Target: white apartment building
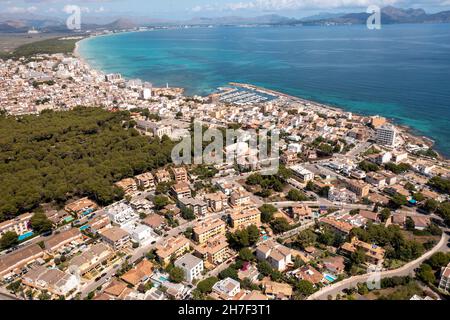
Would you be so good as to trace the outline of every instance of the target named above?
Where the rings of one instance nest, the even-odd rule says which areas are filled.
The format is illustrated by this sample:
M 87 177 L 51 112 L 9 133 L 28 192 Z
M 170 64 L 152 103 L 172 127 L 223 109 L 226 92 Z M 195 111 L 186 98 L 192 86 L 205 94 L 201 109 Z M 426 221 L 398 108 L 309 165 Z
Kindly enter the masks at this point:
M 10 231 L 15 233 L 20 236 L 26 233 L 30 230 L 29 225 L 30 220 L 33 215 L 32 213 L 25 213 L 13 219 L 0 223 L 0 237 L 4 235 L 5 233 Z
M 385 124 L 377 129 L 376 134 L 376 140 L 377 144 L 382 145 L 391 146 L 391 147 L 395 146 L 397 134 L 397 130 L 394 126 L 389 124 Z
M 188 253 L 176 260 L 174 264 L 177 267 L 181 268 L 184 272 L 185 277 L 186 281 L 191 282 L 195 279 L 197 279 L 201 278 L 202 273 L 204 269 L 204 267 L 203 260 L 194 256 L 193 255 Z
M 237 295 L 240 291 L 240 283 L 237 281 L 231 278 L 226 278 L 226 279 L 216 282 L 213 287 L 213 292 L 217 293 L 220 296 L 225 298 L 226 299 L 231 299 Z
M 302 166 L 300 165 L 296 165 L 289 168 L 293 171 L 294 175 L 304 182 L 306 182 L 314 180 L 314 173 L 308 170 Z

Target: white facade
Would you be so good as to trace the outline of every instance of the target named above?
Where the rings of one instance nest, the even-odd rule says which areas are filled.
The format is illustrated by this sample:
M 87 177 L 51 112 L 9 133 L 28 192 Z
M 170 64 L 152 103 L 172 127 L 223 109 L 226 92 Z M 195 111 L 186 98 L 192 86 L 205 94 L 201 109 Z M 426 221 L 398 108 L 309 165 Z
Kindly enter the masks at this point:
M 204 269 L 204 267 L 203 260 L 196 257 L 189 253 L 176 260 L 174 264 L 177 267 L 181 268 L 184 272 L 186 281 L 191 282 L 195 279 L 197 279 L 201 278 L 202 273 Z

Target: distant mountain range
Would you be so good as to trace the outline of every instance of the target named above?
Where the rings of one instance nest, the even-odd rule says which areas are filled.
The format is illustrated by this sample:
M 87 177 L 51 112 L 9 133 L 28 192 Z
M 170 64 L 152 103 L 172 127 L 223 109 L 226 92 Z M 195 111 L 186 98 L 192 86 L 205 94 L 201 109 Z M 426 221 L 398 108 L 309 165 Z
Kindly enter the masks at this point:
M 93 18 L 84 19 L 83 30 L 116 30 L 133 29 L 139 27 L 164 26 L 174 26 L 179 25 L 202 26 L 269 25 L 287 26 L 294 25 L 332 25 L 365 24 L 370 15 L 365 12 L 358 13 L 324 13 L 300 19 L 286 17 L 273 14 L 254 17 L 247 17 L 231 16 L 210 18 L 206 17 L 195 18 L 185 21 L 181 21 L 154 19 L 146 17 L 115 17 L 114 20 L 107 21 Z M 33 15 L 21 16 L 0 14 L 0 33 L 25 33 L 33 27 L 43 32 L 67 32 L 64 19 L 60 18 L 51 18 L 43 16 Z M 382 9 L 381 19 L 383 24 L 416 23 L 450 23 L 450 11 L 445 11 L 433 14 L 428 14 L 422 9 L 402 9 L 389 6 Z
M 450 11 L 445 11 L 434 14 L 428 14 L 422 9 L 402 9 L 389 6 L 381 9 L 381 22 L 384 24 L 416 23 L 450 23 Z M 300 23 L 309 25 L 338 24 L 365 24 L 370 14 L 364 12 L 360 13 L 350 13 L 335 17 L 305 21 L 305 19 L 299 20 L 293 23 Z

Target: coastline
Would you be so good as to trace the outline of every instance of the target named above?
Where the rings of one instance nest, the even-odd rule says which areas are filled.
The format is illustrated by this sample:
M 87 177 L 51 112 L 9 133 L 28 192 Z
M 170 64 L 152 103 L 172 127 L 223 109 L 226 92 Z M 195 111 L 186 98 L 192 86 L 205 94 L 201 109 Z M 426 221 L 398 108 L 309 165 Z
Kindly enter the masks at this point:
M 437 153 L 437 160 L 449 161 L 450 157 L 443 155 L 440 151 L 433 148 L 436 144 L 434 139 L 424 135 L 414 128 L 403 124 L 399 124 L 395 119 L 385 118 L 388 122 L 393 124 L 397 127 L 401 134 L 407 136 L 409 139 L 418 141 L 432 149 Z M 302 97 L 294 96 L 285 93 L 251 84 L 245 83 L 229 82 L 228 85 L 233 85 L 252 88 L 256 90 L 264 91 L 276 95 L 304 103 L 314 104 L 320 107 L 328 109 L 333 111 L 345 113 L 351 111 L 346 111 L 345 107 L 326 104 L 313 100 L 306 99 Z M 79 51 L 81 42 L 98 37 L 112 36 L 121 34 L 145 32 L 151 32 L 151 30 L 140 31 L 134 30 L 136 31 L 130 31 L 116 32 L 104 34 L 91 34 L 83 39 L 80 40 L 75 43 L 75 47 L 72 55 L 90 68 L 104 74 L 105 72 L 91 65 L 82 55 Z M 363 117 L 368 116 L 373 116 L 376 114 L 368 115 L 364 115 L 358 112 L 351 112 L 355 115 Z M 146 80 L 140 79 L 144 81 Z

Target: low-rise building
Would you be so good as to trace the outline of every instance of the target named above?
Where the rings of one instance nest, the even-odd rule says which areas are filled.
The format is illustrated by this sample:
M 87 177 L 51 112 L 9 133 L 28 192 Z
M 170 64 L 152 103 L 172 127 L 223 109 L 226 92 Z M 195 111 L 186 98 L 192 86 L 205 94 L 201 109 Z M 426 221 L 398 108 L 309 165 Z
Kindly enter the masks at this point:
M 5 221 L 1 223 L 0 224 L 0 238 L 7 232 L 14 232 L 19 236 L 27 233 L 30 232 L 30 223 L 31 217 L 34 215 L 31 213 L 27 213 L 20 215 L 13 219 Z
M 345 262 L 343 257 L 341 256 L 336 256 L 332 257 L 324 258 L 323 262 L 323 266 L 330 272 L 336 275 L 342 274 L 345 270 Z
M 195 215 L 198 216 L 205 216 L 207 213 L 207 206 L 206 202 L 196 198 L 184 197 L 179 199 L 179 204 L 182 209 L 185 208 L 192 210 Z
M 369 172 L 371 173 L 368 173 L 365 179 L 367 183 L 368 183 L 378 188 L 383 188 L 386 184 L 386 177 L 382 174 L 374 172 Z
M 126 195 L 136 192 L 138 188 L 138 186 L 136 182 L 133 178 L 127 178 L 115 183 L 116 186 L 124 191 Z
M 73 266 L 76 267 L 80 275 L 82 276 L 101 265 L 103 262 L 107 261 L 112 258 L 115 254 L 109 247 L 102 243 L 94 245 L 89 249 L 71 259 L 69 262 L 69 268 Z
M 448 293 L 449 291 L 450 293 L 450 262 L 446 267 L 442 268 L 441 277 L 439 284 L 439 289 L 440 289 Z
M 293 293 L 293 290 L 292 286 L 286 283 L 281 283 L 268 280 L 262 280 L 262 285 L 264 289 L 264 293 L 271 299 L 287 300 L 291 298 Z
M 280 244 L 273 241 L 268 241 L 256 247 L 256 255 L 257 259 L 263 261 L 267 261 L 275 270 L 282 271 L 286 270 L 287 266 L 292 263 L 292 254 L 290 249 Z
M 152 276 L 153 272 L 153 264 L 149 261 L 146 259 L 144 259 L 140 262 L 133 268 L 120 277 L 122 278 L 121 279 L 127 283 L 133 286 L 136 286 L 140 284 L 140 283 L 144 283 Z
M 303 166 L 299 165 L 295 165 L 290 168 L 293 172 L 295 176 L 299 178 L 301 181 L 306 183 L 306 182 L 314 180 L 315 175 L 314 174 L 314 173 L 304 168 Z
M 174 175 L 176 183 L 184 182 L 187 183 L 189 182 L 187 170 L 183 167 L 175 167 L 171 169 Z
M 176 184 L 171 187 L 171 192 L 173 196 L 179 200 L 179 199 L 186 198 L 190 198 L 191 196 L 191 190 L 189 184 L 185 182 L 181 182 Z
M 229 256 L 229 246 L 227 240 L 225 236 L 221 234 L 215 236 L 210 238 L 205 242 L 201 244 L 194 246 L 194 250 L 195 254 L 204 260 L 216 265 L 223 263 Z
M 357 180 L 349 179 L 346 181 L 347 187 L 348 189 L 353 192 L 359 197 L 362 198 L 368 196 L 370 190 L 370 186 L 364 183 Z
M 240 283 L 237 281 L 231 278 L 226 278 L 222 280 L 215 283 L 213 287 L 213 292 L 217 294 L 221 299 L 226 300 L 232 300 L 235 296 L 239 294 L 241 290 L 240 287 Z
M 98 205 L 96 203 L 86 197 L 81 199 L 80 199 L 73 202 L 65 206 L 65 211 L 77 217 L 80 217 L 91 213 L 98 209 Z
M 251 225 L 254 225 L 259 226 L 261 223 L 261 213 L 258 208 L 253 207 L 249 207 L 251 208 L 241 209 L 239 208 L 233 211 L 230 215 L 231 227 L 234 229 L 239 229 L 247 227 Z
M 350 254 L 357 251 L 358 249 L 362 249 L 365 252 L 366 260 L 368 263 L 376 265 L 383 262 L 385 253 L 384 249 L 376 245 L 367 243 L 359 240 L 357 237 L 353 237 L 351 242 L 347 242 L 342 245 L 341 248 L 343 251 Z
M 230 202 L 233 207 L 239 207 L 244 206 L 250 203 L 251 198 L 250 197 L 250 193 L 243 189 L 243 188 L 239 188 L 232 191 L 230 198 Z
M 0 256 L 0 277 L 7 278 L 12 275 L 21 272 L 18 272 L 22 267 L 28 264 L 32 263 L 38 259 L 43 257 L 45 253 L 39 245 L 33 244 L 17 250 L 5 255 Z
M 200 244 L 204 243 L 209 239 L 217 235 L 225 235 L 226 231 L 226 223 L 222 220 L 217 218 L 215 219 L 209 218 L 196 225 L 193 229 L 193 234 L 194 240 Z
M 72 229 L 65 231 L 59 233 L 54 235 L 48 239 L 44 241 L 44 246 L 46 251 L 51 253 L 60 252 L 64 251 L 66 247 L 73 245 L 80 245 L 83 241 L 83 236 L 79 229 L 73 227 Z
M 190 249 L 190 244 L 189 240 L 182 235 L 178 235 L 180 236 L 170 238 L 166 240 L 162 243 L 156 245 L 156 254 L 161 262 L 165 265 L 169 263 L 172 258 L 176 258 L 182 255 Z
M 207 194 L 204 197 L 205 201 L 210 209 L 214 212 L 219 212 L 227 208 L 228 206 L 228 197 L 222 192 L 220 191 L 215 193 Z
M 60 296 L 67 296 L 68 294 L 77 290 L 80 283 L 77 277 L 74 275 L 66 273 L 58 269 L 49 269 L 43 266 L 40 266 L 30 270 L 27 274 L 22 277 L 22 283 L 27 286 L 43 291 L 45 290 L 52 294 Z
M 139 188 L 146 190 L 153 190 L 155 187 L 155 181 L 154 177 L 151 172 L 148 172 L 135 176 L 135 179 Z
M 351 223 L 343 221 L 336 220 L 335 218 L 331 217 L 325 217 L 320 219 L 319 218 L 319 222 L 323 223 L 330 227 L 335 231 L 345 236 L 349 234 L 350 232 L 354 227 Z
M 157 170 L 155 175 L 158 183 L 166 183 L 171 181 L 171 177 L 169 172 L 167 170 L 163 169 L 158 169 L 160 170 Z
M 130 240 L 130 236 L 127 232 L 122 229 L 118 227 L 112 227 L 102 231 L 100 234 L 102 240 L 109 245 L 115 250 L 119 250 L 125 246 Z
M 186 254 L 181 257 L 175 261 L 174 265 L 182 269 L 184 273 L 185 279 L 187 281 L 191 283 L 192 283 L 194 279 L 200 279 L 204 268 L 203 260 L 196 257 L 191 254 Z

